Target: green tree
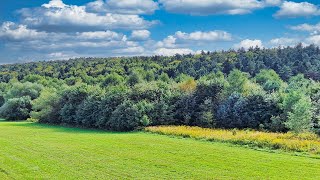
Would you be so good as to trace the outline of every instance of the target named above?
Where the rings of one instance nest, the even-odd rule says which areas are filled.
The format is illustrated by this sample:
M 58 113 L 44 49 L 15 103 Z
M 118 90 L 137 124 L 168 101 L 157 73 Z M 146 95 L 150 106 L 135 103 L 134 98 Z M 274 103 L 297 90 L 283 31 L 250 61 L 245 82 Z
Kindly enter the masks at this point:
M 39 97 L 32 102 L 33 110 L 31 113 L 31 118 L 37 120 L 42 123 L 48 123 L 59 124 L 61 119 L 59 112 L 60 108 L 61 108 L 62 104 L 58 103 L 61 101 L 61 97 L 59 93 L 57 93 L 57 90 L 52 88 L 45 88 L 41 93 Z
M 239 93 L 245 95 L 243 94 L 247 94 L 248 89 L 247 86 L 249 82 L 249 75 L 246 73 L 244 73 L 236 69 L 231 71 L 227 78 L 227 80 L 229 84 L 228 88 L 226 90 L 227 94 L 230 95 L 233 93 Z
M 312 118 L 313 114 L 312 109 L 312 104 L 310 98 L 306 97 L 302 98 L 293 106 L 292 111 L 288 113 L 288 120 L 285 124 L 289 129 L 297 133 L 308 131 L 310 131 L 312 127 Z
M 8 120 L 25 120 L 30 117 L 30 112 L 32 107 L 31 102 L 31 98 L 28 96 L 22 96 L 24 97 L 14 98 L 10 99 L 6 101 L 6 102 L 0 109 L 0 117 L 1 117 Z
M 112 114 L 109 122 L 108 123 L 109 126 L 111 130 L 120 131 L 131 131 L 135 129 L 139 126 L 142 125 L 141 122 L 141 118 L 142 116 L 139 110 L 135 104 L 134 106 L 134 103 L 130 101 L 125 101 L 120 105 L 118 106 Z
M 264 90 L 270 92 L 274 91 L 278 91 L 284 83 L 279 76 L 274 70 L 264 70 L 266 69 L 262 70 L 261 69 L 260 73 L 255 76 L 255 78 L 256 82 L 262 86 Z
M 107 75 L 105 79 L 102 83 L 103 88 L 104 87 L 110 86 L 121 85 L 119 84 L 123 83 L 124 79 L 123 77 L 116 73 L 112 73 L 108 75 Z
M 5 98 L 5 99 L 18 98 L 25 96 L 29 96 L 31 99 L 32 100 L 37 98 L 38 96 L 39 98 L 40 93 L 43 88 L 43 86 L 35 83 L 26 82 L 24 83 L 16 82 L 18 83 L 13 83 L 12 87 L 10 87 L 10 90 L 6 93 Z

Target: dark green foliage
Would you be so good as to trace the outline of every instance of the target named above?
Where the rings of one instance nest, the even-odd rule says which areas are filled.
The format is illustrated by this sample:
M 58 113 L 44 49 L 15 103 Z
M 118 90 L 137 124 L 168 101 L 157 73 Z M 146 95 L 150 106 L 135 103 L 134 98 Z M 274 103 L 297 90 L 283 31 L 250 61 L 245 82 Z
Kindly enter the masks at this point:
M 75 125 L 79 125 L 80 122 L 76 121 L 76 113 L 78 109 L 80 104 L 85 100 L 89 93 L 88 90 L 88 86 L 83 85 L 81 86 L 74 86 L 66 89 L 61 92 L 60 104 L 62 105 L 59 114 L 60 112 L 61 119 L 61 123 L 66 124 Z
M 26 120 L 28 117 L 29 119 L 29 114 L 31 110 L 32 107 L 31 102 L 31 98 L 28 96 L 24 96 L 22 97 L 9 99 L 0 109 L 0 117 L 3 118 L 10 120 Z
M 138 126 L 142 125 L 142 114 L 140 113 L 138 108 L 133 102 L 129 101 L 125 101 L 115 109 L 112 114 L 108 123 L 108 127 L 109 126 L 111 130 L 118 131 L 131 131 L 138 127 Z
M 152 125 L 170 125 L 175 124 L 174 114 L 173 110 L 174 110 L 173 106 L 169 103 L 165 102 L 165 100 L 161 99 L 161 100 L 153 104 L 153 107 L 149 115 L 151 122 Z
M 94 128 L 98 128 L 98 126 L 97 121 L 102 118 L 103 118 L 103 111 L 101 103 L 103 98 L 100 94 L 96 93 L 94 93 L 88 97 L 81 103 L 77 109 L 76 114 L 76 122 L 83 127 Z
M 221 128 L 243 128 L 247 127 L 243 123 L 241 117 L 242 114 L 245 107 L 246 103 L 245 99 L 238 93 L 235 93 L 228 97 L 226 101 L 219 106 L 217 110 L 217 126 Z
M 129 86 L 134 86 L 134 85 L 139 83 L 142 82 L 142 78 L 141 77 L 137 72 L 133 72 L 128 78 L 127 83 Z
M 0 95 L 0 108 L 5 102 L 5 100 L 3 95 L 1 93 Z
M 101 111 L 102 115 L 96 119 L 96 126 L 102 129 L 107 129 L 109 128 L 108 124 L 111 116 L 114 110 L 121 104 L 126 100 L 128 99 L 129 89 L 123 86 L 116 86 L 114 87 L 113 87 L 107 91 L 102 99 L 100 104 L 101 108 Z
M 218 107 L 217 116 L 218 121 L 217 123 L 219 127 L 228 128 L 247 128 L 258 129 L 262 127 L 271 130 L 277 130 L 270 128 L 275 122 L 272 121 L 272 117 L 275 117 L 281 114 L 281 110 L 279 106 L 278 108 L 277 102 L 263 94 L 252 94 L 247 97 L 243 97 L 237 93 L 233 93 L 223 104 Z

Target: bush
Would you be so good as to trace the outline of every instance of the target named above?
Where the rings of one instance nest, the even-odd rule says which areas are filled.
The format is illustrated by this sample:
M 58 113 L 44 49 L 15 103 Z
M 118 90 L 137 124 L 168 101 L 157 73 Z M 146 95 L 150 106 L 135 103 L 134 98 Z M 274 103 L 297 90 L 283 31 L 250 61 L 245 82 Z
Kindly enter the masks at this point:
M 61 105 L 60 113 L 61 119 L 61 123 L 72 125 L 79 125 L 80 123 L 76 121 L 76 113 L 78 109 L 80 104 L 86 99 L 89 94 L 89 89 L 93 90 L 93 87 L 91 87 L 84 85 L 77 85 L 79 86 L 74 86 L 66 89 L 61 92 L 61 96 L 59 104 Z
M 109 126 L 111 130 L 118 131 L 131 131 L 142 125 L 141 121 L 142 116 L 138 109 L 136 105 L 132 104 L 134 103 L 130 101 L 125 101 L 115 109 L 115 110 L 112 114 L 109 122 L 108 123 Z
M 93 128 L 98 128 L 98 120 L 102 118 L 103 116 L 103 109 L 101 105 L 102 103 L 103 95 L 102 95 L 98 92 L 91 95 L 82 102 L 82 104 L 80 104 L 76 113 L 76 120 L 78 124 L 84 127 Z
M 236 93 L 234 93 L 223 103 L 218 107 L 217 114 L 217 123 L 218 127 L 225 128 L 243 128 L 240 115 L 245 105 L 245 100 L 240 94 Z
M 30 113 L 32 107 L 31 102 L 31 98 L 28 96 L 24 96 L 22 97 L 9 99 L 0 109 L 0 116 L 5 119 L 10 120 L 25 120 L 29 118 L 30 117 L 29 113 Z
M 41 123 L 48 123 L 59 124 L 61 120 L 61 118 L 59 112 L 61 108 L 62 104 L 60 104 L 61 100 L 61 98 L 60 94 L 58 94 L 56 89 L 52 89 L 46 88 L 41 93 L 40 97 L 33 101 L 32 103 L 33 107 L 33 111 L 31 113 L 31 117 L 32 119 L 36 119 Z
M 96 126 L 101 129 L 109 129 L 108 123 L 113 112 L 116 108 L 126 100 L 128 99 L 129 90 L 127 87 L 123 86 L 115 86 L 110 88 L 109 88 L 102 98 L 100 106 L 101 106 L 101 116 L 96 117 L 97 119 L 96 118 L 97 121 Z

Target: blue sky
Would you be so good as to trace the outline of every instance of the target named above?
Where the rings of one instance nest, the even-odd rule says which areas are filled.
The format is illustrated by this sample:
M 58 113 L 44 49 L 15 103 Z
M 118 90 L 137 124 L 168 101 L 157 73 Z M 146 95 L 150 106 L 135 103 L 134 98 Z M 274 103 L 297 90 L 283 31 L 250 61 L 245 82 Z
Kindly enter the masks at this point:
M 0 64 L 44 60 L 65 59 L 79 57 L 97 57 L 120 56 L 149 55 L 172 55 L 176 53 L 196 53 L 203 49 L 211 51 L 225 49 L 256 46 L 264 47 L 293 46 L 301 41 L 305 45 L 311 44 L 320 45 L 320 5 L 318 0 L 308 0 L 304 1 L 298 0 L 287 1 L 281 0 L 50 0 L 39 0 L 30 2 L 30 0 L 1 0 L 0 5 Z

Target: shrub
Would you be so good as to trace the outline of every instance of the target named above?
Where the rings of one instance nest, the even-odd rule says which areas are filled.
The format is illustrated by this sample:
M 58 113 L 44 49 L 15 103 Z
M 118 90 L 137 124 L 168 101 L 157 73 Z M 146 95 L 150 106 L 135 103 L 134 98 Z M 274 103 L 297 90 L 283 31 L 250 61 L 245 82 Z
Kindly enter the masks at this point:
M 141 118 L 142 116 L 138 109 L 136 105 L 132 104 L 134 103 L 130 101 L 125 101 L 120 105 L 118 106 L 112 114 L 109 122 L 108 123 L 109 126 L 111 130 L 118 131 L 131 131 L 135 129 L 139 126 L 141 125 Z
M 80 104 L 76 113 L 76 118 L 77 124 L 78 124 L 84 127 L 94 128 L 98 128 L 98 120 L 102 118 L 103 116 L 103 107 L 101 106 L 103 97 L 103 93 L 97 92 L 88 97 Z
M 61 119 L 61 123 L 72 125 L 79 125 L 79 122 L 76 121 L 76 110 L 77 112 L 79 106 L 86 98 L 89 94 L 89 89 L 93 89 L 93 87 L 89 87 L 85 85 L 76 85 L 78 86 L 74 86 L 67 88 L 61 92 L 61 96 L 59 104 L 61 105 L 60 113 Z
M 107 92 L 104 95 L 101 100 L 100 107 L 101 105 L 101 116 L 95 117 L 97 118 L 96 121 L 97 121 L 96 126 L 102 129 L 109 129 L 110 127 L 108 126 L 110 118 L 114 110 L 121 104 L 128 99 L 128 95 L 130 92 L 130 90 L 125 86 L 113 86 L 115 87 L 108 88 Z
M 59 112 L 62 105 L 61 103 L 60 105 L 61 100 L 59 99 L 61 98 L 60 94 L 58 94 L 56 89 L 52 89 L 46 88 L 41 93 L 39 97 L 32 102 L 33 107 L 33 111 L 31 113 L 31 117 L 32 119 L 36 119 L 41 123 L 48 123 L 59 124 L 61 120 L 61 118 Z
M 22 97 L 9 99 L 0 109 L 0 116 L 8 120 L 24 120 L 28 119 L 30 115 L 29 114 L 31 110 L 32 107 L 31 102 L 31 98 L 28 96 L 24 96 Z

